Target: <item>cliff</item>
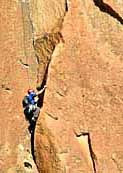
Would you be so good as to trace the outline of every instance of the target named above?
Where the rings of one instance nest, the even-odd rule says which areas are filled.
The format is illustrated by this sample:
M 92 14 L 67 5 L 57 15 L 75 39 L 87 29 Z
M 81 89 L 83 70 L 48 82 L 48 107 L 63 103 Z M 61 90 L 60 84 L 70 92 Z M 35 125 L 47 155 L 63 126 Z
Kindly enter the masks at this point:
M 29 0 L 1 0 L 1 5 L 0 10 L 1 18 L 0 27 L 1 31 L 0 38 L 0 97 L 0 125 L 1 129 L 0 138 L 0 173 L 15 173 L 19 172 L 24 173 L 28 172 L 33 173 L 86 173 L 121 173 L 123 170 L 123 154 L 123 142 L 122 138 L 123 124 L 122 114 L 123 110 L 122 101 L 123 103 L 123 62 L 123 20 L 122 1 L 104 0 L 70 0 L 35 0 L 37 1 Z M 43 87 L 44 83 L 48 84 L 44 96 L 40 101 L 44 103 L 43 104 L 40 115 L 37 122 L 34 137 L 34 142 L 28 130 L 28 123 L 25 119 L 23 112 L 22 101 L 23 97 L 26 93 L 28 88 Z

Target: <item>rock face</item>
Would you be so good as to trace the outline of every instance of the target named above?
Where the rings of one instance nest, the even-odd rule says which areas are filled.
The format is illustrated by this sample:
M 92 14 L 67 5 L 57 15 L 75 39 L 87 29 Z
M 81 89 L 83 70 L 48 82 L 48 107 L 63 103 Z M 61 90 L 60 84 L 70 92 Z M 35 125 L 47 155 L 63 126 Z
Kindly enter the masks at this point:
M 123 172 L 123 142 L 122 138 L 123 124 L 123 118 L 122 114 L 123 110 L 123 78 L 122 80 L 123 72 L 123 13 L 122 8 L 123 4 L 123 0 L 70 0 L 17 0 L 1 0 L 0 13 L 1 18 L 0 27 L 1 31 L 0 38 L 0 97 L 0 125 L 1 129 L 0 138 L 0 173 L 24 173 L 28 172 L 33 173 L 108 173 L 119 173 Z M 34 146 L 37 170 L 31 154 L 31 139 L 28 130 L 28 124 L 25 120 L 21 103 L 24 95 L 29 87 L 34 88 L 45 83 L 47 79 L 47 89 L 44 96 L 43 105 L 36 127 Z
M 123 154 L 122 156 L 123 148 L 122 146 L 123 142 L 122 138 L 123 124 L 122 116 L 123 108 L 122 104 L 123 90 L 123 70 L 123 65 L 122 61 L 123 53 L 122 49 L 123 45 L 123 14 L 120 7 L 123 3 L 122 1 L 110 1 L 82 0 L 71 0 L 68 4 L 68 11 L 64 19 L 61 31 L 65 43 L 59 43 L 56 47 L 52 56 L 51 63 L 49 67 L 47 85 L 48 87 L 44 99 L 44 105 L 37 123 L 35 143 L 36 151 L 36 160 L 39 172 L 50 173 L 73 173 L 77 173 L 81 172 L 86 173 L 96 172 L 103 173 L 118 173 L 123 172 Z
M 39 0 L 33 1 L 35 0 L 30 0 L 30 2 L 31 18 L 33 22 L 34 32 L 35 38 L 38 38 L 42 36 L 45 32 L 49 33 L 54 32 L 58 32 L 62 24 L 62 21 L 65 15 L 65 10 L 66 0 L 47 0 Z
M 20 1 L 10 0 L 1 0 L 0 4 L 0 32 L 1 30 L 0 39 L 0 90 L 0 150 L 0 172 L 3 173 L 32 172 L 36 172 L 32 157 L 31 152 L 30 136 L 27 129 L 28 125 L 24 118 L 22 104 L 22 99 L 28 88 L 30 83 L 32 87 L 36 87 L 36 81 L 37 65 L 33 47 L 32 44 L 32 40 L 31 27 L 29 22 L 24 4 Z M 25 167 L 23 163 L 28 162 L 32 165 L 31 166 Z

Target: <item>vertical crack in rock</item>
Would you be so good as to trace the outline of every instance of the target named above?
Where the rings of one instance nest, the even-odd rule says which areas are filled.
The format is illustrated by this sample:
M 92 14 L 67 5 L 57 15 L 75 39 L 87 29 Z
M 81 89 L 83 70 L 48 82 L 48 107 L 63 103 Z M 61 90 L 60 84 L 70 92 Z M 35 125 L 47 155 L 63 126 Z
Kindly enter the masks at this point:
M 46 83 L 47 77 L 48 69 L 52 56 L 53 53 L 57 44 L 59 44 L 61 40 L 64 44 L 64 40 L 60 31 L 62 31 L 61 30 L 66 12 L 68 12 L 69 7 L 68 6 L 68 0 L 65 0 L 65 10 L 64 17 L 61 17 L 55 27 L 51 29 L 51 33 L 44 33 L 44 35 L 42 37 L 38 38 L 35 40 L 33 40 L 33 44 L 38 64 L 37 81 L 37 87 L 38 89 L 42 88 L 45 83 Z
M 37 84 L 38 84 L 37 87 L 38 90 L 42 89 L 46 83 L 47 79 L 48 72 L 48 68 L 51 61 L 51 58 L 56 46 L 62 39 L 63 42 L 63 38 L 60 32 L 56 32 L 58 33 L 45 33 L 43 37 L 37 39 L 34 44 L 35 53 L 37 58 L 38 65 L 38 69 Z M 33 132 L 31 139 L 32 154 L 35 162 L 34 143 L 34 134 Z M 43 101 L 45 92 L 39 96 L 38 106 L 41 108 L 43 105 Z M 52 147 L 53 149 L 53 146 Z
M 75 134 L 78 139 L 79 137 L 82 142 L 84 140 L 81 138 L 86 137 L 87 137 L 87 142 L 88 146 L 87 147 L 89 148 L 90 156 L 92 158 L 90 158 L 92 162 L 93 168 L 94 173 L 98 172 L 96 171 L 96 167 L 95 160 L 97 160 L 95 153 L 93 151 L 91 142 L 90 133 L 86 132 L 81 132 L 83 133 L 78 134 L 74 131 Z
M 107 4 L 102 1 L 104 0 L 93 0 L 93 1 L 95 5 L 96 6 L 103 12 L 108 14 L 114 18 L 122 24 L 123 24 L 123 18 L 111 7 Z
M 59 20 L 55 28 L 52 28 L 51 33 L 43 33 L 45 34 L 41 37 L 38 37 L 35 41 L 34 38 L 34 31 L 33 24 L 31 19 L 29 6 L 29 2 L 28 0 L 26 1 L 20 0 L 21 4 L 22 12 L 23 23 L 24 45 L 24 51 L 26 59 L 26 63 L 20 62 L 22 65 L 27 66 L 28 64 L 29 53 L 28 50 L 28 40 L 32 38 L 32 42 L 35 53 L 35 55 L 37 59 L 38 66 L 37 71 L 37 89 L 40 90 L 46 84 L 48 72 L 49 65 L 51 61 L 52 55 L 55 49 L 55 48 L 61 41 L 64 42 L 62 35 L 60 31 L 61 30 L 64 19 L 62 16 Z M 44 144 L 45 145 L 49 145 L 47 146 L 50 150 L 50 151 L 53 150 L 53 152 L 51 152 L 45 154 L 50 154 L 50 160 L 52 162 L 47 164 L 51 165 L 50 171 L 55 169 L 51 167 L 54 165 L 57 165 L 54 167 L 58 167 L 57 164 L 58 161 L 56 161 L 57 159 L 56 152 L 54 151 L 54 147 L 51 140 L 50 139 L 50 131 L 45 137 L 49 142 L 49 144 Z M 34 142 L 35 128 L 36 123 L 33 129 L 34 129 L 32 134 L 31 135 L 31 148 L 33 159 L 37 166 L 38 168 L 38 164 L 36 163 L 35 150 Z M 38 105 L 40 108 L 43 106 L 44 92 L 43 95 L 39 96 L 39 100 Z M 65 12 L 64 17 L 68 10 L 68 4 L 67 0 L 65 0 Z M 42 162 L 47 162 L 45 161 L 46 160 L 42 161 L 42 157 L 41 159 L 39 155 L 40 160 L 38 161 L 41 161 L 44 166 L 46 164 Z M 44 152 L 42 149 L 42 154 L 49 151 L 47 151 L 44 147 Z M 30 27 L 28 32 L 28 26 Z M 41 145 L 43 146 L 43 143 Z M 44 172 L 46 172 L 45 169 Z M 29 78 L 29 73 L 28 76 Z
M 60 43 L 60 41 L 64 42 L 62 35 L 60 32 L 55 32 L 57 33 L 45 33 L 43 37 L 37 39 L 34 44 L 35 54 L 37 58 L 38 63 L 37 82 L 37 89 L 42 89 L 46 83 L 48 75 L 48 70 L 50 63 L 52 59 L 52 55 L 54 51 L 56 46 Z M 55 172 L 59 171 L 60 168 L 59 163 L 59 159 L 58 159 L 54 144 L 53 143 L 50 136 L 52 136 L 48 130 L 47 127 L 44 127 L 44 122 L 42 126 L 42 124 L 40 124 L 41 131 L 40 132 L 41 144 L 37 144 L 39 145 L 38 148 L 40 148 L 41 152 L 41 153 L 37 151 L 36 153 L 36 157 L 35 158 L 35 153 L 33 153 L 36 165 L 37 165 L 38 171 L 43 173 L 47 172 L 47 173 L 51 172 Z M 40 107 L 44 106 L 43 105 L 44 95 L 46 93 L 43 93 L 43 95 L 40 95 L 38 105 Z M 33 148 L 33 152 L 35 147 L 34 144 L 34 139 L 32 139 Z M 56 120 L 59 118 L 55 117 L 54 117 L 48 114 L 51 117 Z M 48 160 L 45 159 L 48 158 Z M 42 130 L 43 128 L 43 132 Z
M 68 4 L 68 0 L 65 0 L 65 11 L 68 12 L 69 8 Z
M 48 69 L 51 59 L 52 55 L 57 44 L 60 43 L 61 39 L 63 42 L 63 38 L 61 33 L 59 32 L 55 33 L 45 33 L 43 37 L 39 38 L 36 40 L 35 41 L 34 46 L 36 57 L 37 57 L 38 65 L 37 81 L 38 89 L 42 88 L 43 86 L 46 82 L 47 77 Z
M 35 129 L 36 121 L 35 124 L 33 124 L 34 127 L 32 132 L 31 135 L 31 151 L 32 157 L 34 161 L 35 165 L 36 163 L 35 155 L 35 151 L 34 140 Z M 38 165 L 36 165 L 36 166 L 37 166 Z
M 38 65 L 37 80 L 37 89 L 41 89 L 46 83 L 48 75 L 48 69 L 52 59 L 52 55 L 54 51 L 56 46 L 61 42 L 64 43 L 64 40 L 60 31 L 61 31 L 62 26 L 64 19 L 65 18 L 61 18 L 57 24 L 56 27 L 51 30 L 51 33 L 43 33 L 45 34 L 41 37 L 36 39 L 33 46 L 34 46 L 35 54 L 37 58 Z M 43 125 L 40 124 L 40 128 L 43 128 L 44 130 L 43 135 L 40 131 L 41 147 L 39 142 L 38 146 L 39 144 L 38 148 L 40 148 L 41 152 L 41 154 L 38 150 L 36 153 L 36 164 L 39 171 L 43 172 L 59 172 L 61 168 L 60 169 L 59 160 L 57 154 L 55 150 L 55 147 L 50 136 L 52 136 L 48 130 L 47 127 L 43 127 L 45 126 L 43 122 Z M 44 94 L 40 96 L 38 106 L 40 107 L 44 106 L 43 105 Z M 65 12 L 64 17 L 68 9 L 68 5 L 66 0 L 65 2 Z M 58 120 L 58 118 L 48 114 L 51 117 L 55 120 Z M 50 159 L 47 160 L 45 159 L 45 156 Z
M 25 58 L 25 63 L 21 58 L 19 61 L 20 64 L 24 66 L 22 67 L 29 68 L 30 67 L 29 63 L 29 59 L 31 54 L 30 51 L 30 46 L 29 48 L 30 44 L 31 46 L 30 41 L 32 41 L 32 45 L 34 45 L 34 30 L 33 25 L 30 14 L 29 2 L 28 0 L 22 1 L 24 0 L 20 0 L 22 16 L 23 28 L 23 47 Z M 35 163 L 34 146 L 34 136 L 35 128 L 35 124 L 30 125 L 33 126 L 33 132 L 31 133 L 31 137 L 30 141 L 31 145 L 31 152 L 34 163 Z M 30 86 L 30 82 L 29 73 L 28 69 L 27 70 L 28 83 Z M 25 162 L 24 163 L 25 167 L 31 168 L 31 166 Z M 33 46 L 32 47 L 33 49 Z

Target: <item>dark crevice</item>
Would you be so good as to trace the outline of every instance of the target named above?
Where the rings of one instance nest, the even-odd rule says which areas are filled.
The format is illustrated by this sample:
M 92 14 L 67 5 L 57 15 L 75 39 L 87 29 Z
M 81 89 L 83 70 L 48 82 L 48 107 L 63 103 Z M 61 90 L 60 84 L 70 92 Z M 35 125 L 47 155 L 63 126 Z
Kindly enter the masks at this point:
M 32 130 L 31 135 L 31 150 L 33 159 L 36 164 L 35 151 L 34 139 L 35 131 L 36 123 L 38 119 L 36 121 L 32 123 L 31 121 L 29 128 Z M 40 87 L 37 88 L 37 90 L 40 90 L 44 88 L 44 85 L 46 85 L 48 70 L 49 64 L 48 64 L 45 72 L 43 80 Z M 39 95 L 39 99 L 37 105 L 39 108 L 40 106 L 40 110 L 42 108 L 43 104 L 44 97 L 45 91 L 43 93 Z
M 37 70 L 37 84 L 38 88 L 36 89 L 41 89 L 44 85 L 46 82 L 47 74 L 46 76 L 48 69 L 49 65 L 52 58 L 52 55 L 54 51 L 57 44 L 61 41 L 63 42 L 63 38 L 61 33 L 59 32 L 55 32 L 57 33 L 44 33 L 44 35 L 40 38 L 36 39 L 34 45 L 35 54 L 36 56 L 38 65 Z
M 36 123 L 38 119 L 36 121 L 32 123 L 31 121 L 29 129 L 30 128 L 32 130 L 31 135 L 31 150 L 33 159 L 36 164 L 35 151 L 34 139 L 35 131 Z M 48 67 L 49 65 L 48 63 L 47 67 L 44 77 L 43 81 L 40 87 L 37 88 L 37 90 L 39 90 L 43 89 L 44 85 L 46 85 L 47 75 L 48 71 Z M 43 104 L 44 97 L 45 91 L 43 93 L 39 95 L 39 99 L 37 105 L 39 108 L 40 106 L 40 110 L 42 108 Z
M 43 89 L 46 84 L 48 72 L 48 68 L 50 63 L 47 64 L 47 65 L 43 79 L 43 80 L 40 86 L 37 87 L 37 90 L 39 90 Z M 39 95 L 39 98 L 37 106 L 38 104 L 38 108 L 39 106 L 41 108 L 43 105 L 43 103 L 45 91 L 43 93 Z
M 26 112 L 26 109 L 24 109 L 25 119 L 26 117 L 26 119 L 29 123 L 28 129 L 31 135 L 30 142 L 31 140 L 31 151 L 32 157 L 35 163 L 35 156 L 34 143 L 34 137 L 36 124 L 37 119 L 36 121 L 32 121 L 33 113 L 30 113 L 30 114 Z
M 11 88 L 10 88 L 4 84 L 3 85 L 2 83 L 1 88 L 7 91 L 11 91 Z
M 38 85 L 37 90 L 40 90 L 44 88 L 44 85 L 46 85 L 47 78 L 49 65 L 51 61 L 52 55 L 54 51 L 57 44 L 61 41 L 64 43 L 64 41 L 61 33 L 60 32 L 54 33 L 45 33 L 43 37 L 36 40 L 34 40 L 34 30 L 33 23 L 31 19 L 29 6 L 29 2 L 24 2 L 21 0 L 20 0 L 21 4 L 22 11 L 23 27 L 24 51 L 26 59 L 26 63 L 23 63 L 21 59 L 20 62 L 25 68 L 29 67 L 28 65 L 28 61 L 29 55 L 27 51 L 28 49 L 27 45 L 28 46 L 27 41 L 31 38 L 26 34 L 28 34 L 27 31 L 28 25 L 30 26 L 30 30 L 29 31 L 31 34 L 32 40 L 32 44 L 35 52 L 35 56 L 38 64 L 37 75 L 37 83 Z M 34 140 L 35 134 L 35 130 L 37 119 L 36 121 L 32 121 L 32 118 L 33 115 L 30 116 L 31 118 L 26 120 L 30 121 L 29 122 L 29 128 L 28 128 L 31 134 L 31 151 L 33 159 L 37 167 L 36 161 L 35 154 L 35 145 Z M 44 98 L 45 92 L 43 92 L 43 93 L 39 95 L 39 98 L 37 106 L 41 109 L 43 105 Z M 65 10 L 67 13 L 68 9 L 68 4 L 67 0 L 65 0 Z M 25 167 L 29 167 L 31 166 L 27 164 L 29 163 L 25 163 Z M 59 118 L 48 115 L 51 117 L 57 120 Z
M 88 145 L 91 157 L 93 165 L 94 173 L 98 172 L 96 171 L 96 167 L 95 160 L 97 160 L 95 153 L 93 151 L 91 142 L 90 133 L 86 132 L 81 132 L 83 133 L 77 134 L 74 130 L 74 132 L 76 136 L 76 137 L 87 136 L 88 138 Z
M 69 9 L 68 4 L 68 0 L 65 0 L 65 10 L 67 13 Z
M 46 112 L 46 114 L 50 117 L 55 120 L 58 120 L 58 117 L 55 116 L 50 113 Z
M 28 162 L 24 162 L 24 166 L 30 169 L 32 169 L 32 165 Z
M 31 151 L 34 162 L 36 163 L 35 154 L 35 149 L 34 142 L 34 138 L 35 130 L 36 122 L 32 122 L 34 123 L 30 124 L 30 127 L 32 131 L 31 136 Z
M 37 90 L 39 91 L 44 88 L 44 87 L 46 84 L 48 75 L 48 71 L 49 67 L 52 57 L 52 55 L 54 51 L 56 46 L 59 42 L 59 38 L 56 38 L 58 39 L 58 43 L 57 40 L 55 40 L 55 41 L 51 39 L 50 41 L 49 36 L 47 33 L 45 33 L 40 43 L 41 44 L 43 44 L 44 39 L 45 40 L 52 45 L 51 48 L 51 50 L 45 48 L 45 49 L 47 52 L 50 51 L 49 54 L 48 58 L 46 55 L 45 57 L 46 59 L 45 60 L 46 62 L 45 63 L 40 59 L 43 57 L 38 57 L 40 56 L 36 55 L 39 66 L 42 62 L 46 67 L 45 70 L 43 74 L 43 79 L 41 79 L 41 82 L 39 86 L 38 84 Z M 33 126 L 33 131 L 31 135 L 31 149 L 34 162 L 36 163 L 35 152 L 34 140 L 35 130 L 36 122 Z M 45 90 L 43 93 L 39 95 L 39 97 L 38 101 L 37 106 L 40 107 L 40 110 L 43 106 L 43 102 L 44 100 Z M 51 117 L 56 120 L 59 118 L 57 117 Z M 58 37 L 60 35 L 61 38 L 61 35 L 62 34 L 58 33 Z M 35 43 L 34 45 L 34 50 L 35 48 Z
M 48 70 L 50 62 L 48 62 L 44 75 L 43 79 L 40 85 L 40 86 L 37 87 L 37 90 L 41 90 L 44 86 L 45 85 L 46 85 L 47 78 L 48 72 Z M 39 103 L 40 101 L 41 100 L 43 100 L 43 98 L 41 99 L 41 97 L 39 97 Z M 39 106 L 41 107 L 43 105 Z M 41 93 L 41 95 L 42 95 L 42 94 Z M 39 104 L 39 105 L 40 105 L 40 104 Z
M 39 91 L 44 88 L 45 84 L 46 86 L 48 71 L 49 65 L 51 61 L 51 57 L 54 51 L 57 44 L 57 41 L 59 44 L 59 39 L 58 37 L 55 41 L 53 39 L 53 41 L 51 40 L 48 38 L 47 33 L 43 38 L 43 40 L 45 40 L 49 39 L 49 40 L 48 41 L 49 44 L 49 41 L 52 46 L 51 47 L 51 52 L 48 58 L 46 57 L 48 56 L 45 56 L 46 60 L 46 64 L 44 60 L 44 63 L 41 58 L 42 58 L 42 56 L 40 57 L 37 55 L 36 54 L 38 64 L 40 65 L 42 62 L 45 66 L 45 68 L 43 72 L 43 78 L 40 79 L 41 83 L 40 81 L 40 85 L 38 85 L 37 90 Z M 29 121 L 29 128 L 28 126 L 29 131 L 31 134 L 31 151 L 33 159 L 36 165 L 35 149 L 35 145 L 34 141 L 35 141 L 34 139 L 35 135 L 35 131 L 36 123 L 38 119 L 36 121 L 32 121 L 32 119 L 33 115 L 30 115 L 29 118 L 25 118 Z M 37 105 L 37 107 L 41 109 L 43 105 L 44 95 L 45 95 L 45 91 L 38 96 L 39 97 Z M 26 112 L 24 112 L 25 114 L 26 116 Z M 42 41 L 41 43 L 43 44 Z M 59 34 L 58 35 L 59 37 Z M 58 41 L 57 40 L 58 38 Z
M 21 64 L 22 65 L 26 68 L 29 68 L 29 64 L 25 63 L 20 59 L 19 61 Z
M 103 0 L 93 0 L 94 3 L 102 12 L 106 13 L 114 18 L 122 24 L 123 24 L 123 18 L 110 6 L 106 3 L 103 2 Z
M 39 57 L 36 55 L 35 54 L 37 63 L 38 65 L 40 62 Z
M 24 45 L 23 43 L 24 47 L 24 52 L 26 59 L 26 63 L 24 63 L 20 58 L 19 62 L 26 68 L 29 68 L 28 59 L 29 57 L 29 53 L 27 52 L 28 48 L 27 45 L 28 47 L 28 40 L 30 40 L 30 35 L 27 33 L 31 33 L 32 43 L 33 47 L 34 45 L 34 30 L 33 23 L 31 19 L 30 12 L 29 3 L 28 1 L 22 2 L 24 1 L 20 0 L 21 6 L 22 15 L 23 29 L 23 35 Z M 27 115 L 27 113 L 25 109 L 24 112 L 26 119 L 27 120 L 29 121 L 29 128 L 28 126 L 29 131 L 31 134 L 31 140 L 30 138 L 31 144 L 31 153 L 34 161 L 36 164 L 35 160 L 35 157 L 34 142 L 35 126 L 36 128 L 36 121 L 33 121 L 31 120 L 33 115 L 31 114 L 32 115 Z M 29 163 L 25 162 L 24 165 L 26 167 L 31 168 L 31 165 Z M 36 56 L 37 60 L 38 62 L 38 59 Z M 29 32 L 28 30 L 29 28 Z
M 40 39 L 35 40 L 34 46 L 35 54 L 37 58 L 38 65 L 37 74 L 37 90 L 39 90 L 43 89 L 47 82 L 48 72 L 49 66 L 51 62 L 53 53 L 56 47 L 60 42 L 61 40 L 64 44 L 64 40 L 61 33 L 59 32 L 55 33 L 44 33 L 43 37 L 39 38 Z M 38 164 L 36 162 L 35 153 L 34 148 L 35 150 L 34 142 L 35 128 L 36 124 L 35 123 L 33 134 L 32 132 L 31 139 L 31 146 L 32 154 L 34 161 L 38 169 Z M 43 106 L 45 91 L 43 93 L 39 95 L 38 106 L 41 109 Z M 56 117 L 50 114 L 48 114 L 52 119 L 57 120 L 58 120 L 58 117 Z
M 24 63 L 20 58 L 19 62 L 22 63 L 20 64 L 27 68 L 29 67 L 28 62 L 29 57 L 28 46 L 28 41 L 30 38 L 30 36 L 28 36 L 28 32 L 27 31 L 29 25 L 30 29 L 29 31 L 31 34 L 32 39 L 32 43 L 35 53 L 36 51 L 35 55 L 37 62 L 39 66 L 37 73 L 39 76 L 37 77 L 37 81 L 39 78 L 39 84 L 37 88 L 37 90 L 40 90 L 44 88 L 44 85 L 46 85 L 47 78 L 49 65 L 51 61 L 51 58 L 56 46 L 60 41 L 64 42 L 62 35 L 60 32 L 54 33 L 45 33 L 43 37 L 41 39 L 35 40 L 34 39 L 34 29 L 30 14 L 29 4 L 28 0 L 27 2 L 22 2 L 24 1 L 20 0 L 21 4 L 22 15 L 23 27 L 23 32 L 24 48 L 24 52 L 26 59 L 26 63 Z M 35 129 L 37 120 L 36 118 L 36 121 L 32 121 L 33 114 L 32 116 L 31 114 L 29 118 L 30 119 L 26 118 L 29 122 L 29 126 L 28 128 L 31 135 L 30 141 L 31 143 L 31 152 L 34 162 L 36 165 L 37 166 L 36 162 L 35 151 L 35 139 L 34 141 L 35 135 Z M 45 90 L 43 93 L 39 95 L 39 98 L 37 106 L 41 109 L 43 105 L 44 96 L 45 94 Z M 29 163 L 25 162 L 24 165 L 25 167 L 30 168 L 31 168 L 31 165 Z M 67 0 L 65 2 L 65 10 L 68 11 L 68 5 Z M 42 63 L 44 68 L 43 69 L 45 71 L 40 70 L 40 68 L 42 68 Z M 57 120 L 59 118 L 55 117 L 52 117 L 53 118 Z M 35 44 L 37 40 L 37 43 L 39 40 L 39 44 Z M 36 50 L 36 45 L 38 46 Z M 39 54 L 38 55 L 38 51 L 37 50 L 39 50 Z M 23 113 L 26 115 L 26 112 Z M 41 73 L 41 77 L 40 79 L 40 75 Z M 50 118 L 51 116 L 49 114 Z M 40 51 L 41 49 L 41 53 Z

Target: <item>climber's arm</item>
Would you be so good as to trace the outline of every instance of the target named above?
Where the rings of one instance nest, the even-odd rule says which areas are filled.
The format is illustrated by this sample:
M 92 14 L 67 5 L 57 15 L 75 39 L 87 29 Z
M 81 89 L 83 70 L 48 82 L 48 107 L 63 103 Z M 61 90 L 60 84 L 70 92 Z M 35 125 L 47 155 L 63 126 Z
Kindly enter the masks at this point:
M 46 85 L 42 88 L 44 89 L 42 89 L 36 93 L 36 96 L 38 96 L 44 92 L 47 87 Z

